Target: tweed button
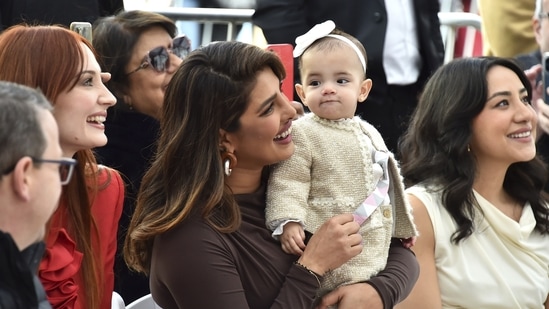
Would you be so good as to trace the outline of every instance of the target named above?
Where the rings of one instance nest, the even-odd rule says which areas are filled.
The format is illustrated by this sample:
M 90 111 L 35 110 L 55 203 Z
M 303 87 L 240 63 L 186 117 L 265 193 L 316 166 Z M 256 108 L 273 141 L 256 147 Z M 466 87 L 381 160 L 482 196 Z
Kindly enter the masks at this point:
M 391 215 L 391 210 L 387 209 L 386 208 L 383 212 L 383 216 L 386 218 L 389 218 Z

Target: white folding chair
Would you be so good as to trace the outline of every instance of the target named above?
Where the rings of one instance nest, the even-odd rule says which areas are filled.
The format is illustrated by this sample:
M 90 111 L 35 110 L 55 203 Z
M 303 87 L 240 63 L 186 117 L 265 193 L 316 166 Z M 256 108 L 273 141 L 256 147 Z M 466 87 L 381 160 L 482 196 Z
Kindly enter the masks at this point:
M 479 15 L 474 13 L 464 12 L 439 12 L 438 14 L 439 20 L 441 24 L 441 33 L 444 41 L 443 42 L 445 46 L 445 54 L 444 63 L 451 61 L 454 57 L 454 47 L 456 39 L 456 32 L 459 27 L 472 27 L 480 31 L 482 21 Z
M 126 309 L 163 309 L 155 303 L 153 299 L 151 294 L 148 294 L 134 301 L 128 305 L 127 304 Z
M 113 291 L 112 295 L 111 304 L 111 309 L 126 309 L 125 304 L 122 298 L 118 293 Z

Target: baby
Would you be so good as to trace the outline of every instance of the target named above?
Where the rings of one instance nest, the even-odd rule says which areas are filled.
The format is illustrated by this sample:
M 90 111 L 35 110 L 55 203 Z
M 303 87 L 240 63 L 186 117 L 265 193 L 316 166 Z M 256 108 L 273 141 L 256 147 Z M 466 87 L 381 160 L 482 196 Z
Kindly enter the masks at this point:
M 333 21 L 329 20 L 314 27 L 305 34 L 297 38 L 293 57 L 299 57 L 299 68 L 302 83 L 295 86 L 298 95 L 311 112 L 294 122 L 292 136 L 296 150 L 291 158 L 276 165 L 270 175 L 267 197 L 266 219 L 268 227 L 274 231 L 272 236 L 279 237 L 284 252 L 300 255 L 305 247 L 305 231 L 314 233 L 318 227 L 334 215 L 342 213 L 354 213 L 355 219 L 361 225 L 360 232 L 363 237 L 364 248 L 361 254 L 323 276 L 319 296 L 341 285 L 365 281 L 385 267 L 390 243 L 392 237 L 401 238 L 407 247 L 412 247 L 417 234 L 396 160 L 388 150 L 379 132 L 371 125 L 354 115 L 357 103 L 366 100 L 373 82 L 366 78 L 366 52 L 361 43 L 355 38 L 337 29 Z

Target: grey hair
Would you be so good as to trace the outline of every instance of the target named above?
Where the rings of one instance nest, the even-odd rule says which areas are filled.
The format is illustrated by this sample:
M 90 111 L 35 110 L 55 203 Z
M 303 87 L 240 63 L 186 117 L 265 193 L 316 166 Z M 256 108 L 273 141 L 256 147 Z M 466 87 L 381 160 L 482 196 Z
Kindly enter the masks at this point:
M 0 152 L 0 172 L 3 174 L 10 172 L 20 158 L 25 156 L 40 157 L 44 152 L 47 146 L 40 119 L 40 113 L 44 111 L 51 111 L 53 107 L 43 94 L 38 90 L 25 86 L 14 83 L 4 81 L 0 81 L 0 144 L 4 150 Z

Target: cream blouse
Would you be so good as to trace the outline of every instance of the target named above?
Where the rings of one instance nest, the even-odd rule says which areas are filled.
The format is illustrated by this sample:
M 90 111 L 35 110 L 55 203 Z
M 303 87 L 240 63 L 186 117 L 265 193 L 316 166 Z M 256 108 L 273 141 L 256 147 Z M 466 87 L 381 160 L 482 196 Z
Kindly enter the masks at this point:
M 475 229 L 471 236 L 456 245 L 449 239 L 457 228 L 449 213 L 441 205 L 441 192 L 428 192 L 422 185 L 416 185 L 405 191 L 415 196 L 423 202 L 432 221 L 435 240 L 435 260 L 443 308 L 474 308 L 493 309 L 543 308 L 549 292 L 549 236 L 543 236 L 535 230 L 535 219 L 529 202 L 525 204 L 519 222 L 512 220 L 479 194 L 474 192 L 484 216 L 477 210 L 476 216 Z

